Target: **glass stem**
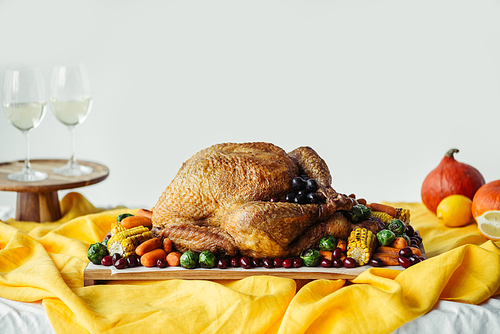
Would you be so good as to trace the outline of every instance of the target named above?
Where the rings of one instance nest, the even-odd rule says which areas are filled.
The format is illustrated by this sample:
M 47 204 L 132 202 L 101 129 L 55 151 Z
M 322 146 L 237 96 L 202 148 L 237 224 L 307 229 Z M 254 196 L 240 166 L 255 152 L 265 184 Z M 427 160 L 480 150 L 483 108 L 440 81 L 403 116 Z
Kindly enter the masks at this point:
M 71 145 L 71 156 L 69 161 L 69 165 L 73 167 L 73 166 L 77 165 L 76 157 L 75 152 L 75 136 L 74 134 L 75 130 L 75 126 L 69 126 L 70 137 Z
M 29 142 L 29 131 L 22 131 L 25 137 L 26 143 L 26 155 L 24 163 L 24 167 L 23 169 L 25 173 L 30 173 L 32 168 L 31 167 L 30 159 Z

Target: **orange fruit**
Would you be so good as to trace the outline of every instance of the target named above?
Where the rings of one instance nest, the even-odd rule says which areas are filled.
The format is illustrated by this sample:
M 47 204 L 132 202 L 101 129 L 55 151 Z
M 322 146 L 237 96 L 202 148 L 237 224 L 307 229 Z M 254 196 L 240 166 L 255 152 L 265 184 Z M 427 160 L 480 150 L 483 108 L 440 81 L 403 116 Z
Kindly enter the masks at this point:
M 436 210 L 436 214 L 440 222 L 449 227 L 459 227 L 464 226 L 473 221 L 472 212 L 472 200 L 465 196 L 456 194 L 445 197 L 439 204 Z
M 491 240 L 496 241 L 500 241 L 500 210 L 490 210 L 492 211 L 487 211 L 480 216 L 476 218 L 477 223 L 480 231 L 482 235 Z

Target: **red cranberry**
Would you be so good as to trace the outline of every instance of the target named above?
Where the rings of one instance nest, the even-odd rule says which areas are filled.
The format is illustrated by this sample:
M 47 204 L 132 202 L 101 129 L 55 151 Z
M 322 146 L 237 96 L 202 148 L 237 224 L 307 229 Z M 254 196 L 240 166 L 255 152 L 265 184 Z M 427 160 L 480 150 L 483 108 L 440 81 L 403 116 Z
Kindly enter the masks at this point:
M 332 267 L 331 266 L 332 264 L 330 260 L 326 259 L 322 259 L 320 263 L 320 266 L 326 268 Z
M 303 260 L 299 257 L 297 257 L 293 259 L 293 267 L 296 268 L 300 268 L 303 264 Z
M 103 257 L 101 261 L 101 264 L 105 266 L 111 266 L 113 264 L 112 259 L 112 257 L 108 255 L 108 256 Z
M 263 265 L 265 268 L 269 268 L 269 269 L 274 267 L 274 263 L 273 259 L 267 257 L 262 260 Z
M 226 259 L 222 258 L 220 259 L 218 259 L 217 264 L 217 268 L 222 269 L 226 269 L 228 265 L 228 261 Z
M 247 256 L 242 256 L 240 259 L 240 264 L 242 268 L 246 269 L 250 269 L 252 266 L 252 260 Z
M 132 255 L 128 256 L 126 260 L 127 260 L 127 266 L 130 268 L 136 267 L 137 265 L 137 256 L 135 255 Z
M 230 263 L 232 267 L 239 267 L 240 265 L 240 258 L 238 257 L 233 257 L 232 259 L 231 257 Z
M 278 257 L 279 258 L 275 258 L 274 261 L 274 266 L 277 267 L 281 267 L 283 262 L 283 259 Z
M 371 266 L 376 267 L 380 267 L 384 266 L 384 265 L 381 259 L 377 258 L 372 258 L 369 263 Z
M 399 256 L 401 257 L 408 258 L 413 255 L 413 251 L 412 251 L 411 247 L 405 247 L 399 250 Z
M 122 258 L 120 254 L 118 253 L 114 253 L 112 256 L 112 263 L 115 264 L 115 263 L 118 259 Z
M 262 263 L 262 260 L 259 258 L 254 258 L 256 257 L 252 258 L 252 265 L 255 267 L 260 267 Z
M 118 269 L 122 269 L 126 268 L 127 264 L 127 263 L 126 259 L 122 258 L 121 258 L 117 260 L 116 260 L 114 264 L 114 266 Z
M 285 268 L 291 268 L 293 265 L 293 259 L 291 258 L 287 258 L 283 260 L 282 265 Z
M 420 261 L 418 257 L 419 256 L 413 255 L 408 258 L 410 261 L 410 266 L 414 266 L 412 265 L 419 263 Z
M 340 268 L 343 267 L 343 261 L 338 258 L 333 258 L 332 261 L 332 266 L 336 268 Z
M 402 267 L 407 268 L 411 265 L 411 263 L 409 259 L 405 257 L 399 257 L 398 260 L 399 263 Z
M 332 253 L 332 257 L 335 258 L 341 258 L 342 256 L 342 249 L 337 247 L 337 248 L 334 249 Z
M 162 268 L 163 268 L 167 267 L 167 263 L 166 258 L 161 258 L 157 260 L 157 267 Z
M 347 257 L 348 258 L 344 259 L 343 263 L 346 268 L 353 268 L 357 266 L 357 262 L 353 258 Z

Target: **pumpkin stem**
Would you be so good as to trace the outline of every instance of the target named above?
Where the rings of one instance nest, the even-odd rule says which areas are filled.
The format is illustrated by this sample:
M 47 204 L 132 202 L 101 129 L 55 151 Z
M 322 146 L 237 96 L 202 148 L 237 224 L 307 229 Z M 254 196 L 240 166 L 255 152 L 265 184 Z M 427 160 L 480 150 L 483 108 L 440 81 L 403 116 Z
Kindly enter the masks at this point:
M 459 152 L 459 150 L 457 149 L 453 149 L 455 148 L 451 149 L 445 154 L 445 157 L 454 158 L 453 154 L 454 156 L 454 154 Z

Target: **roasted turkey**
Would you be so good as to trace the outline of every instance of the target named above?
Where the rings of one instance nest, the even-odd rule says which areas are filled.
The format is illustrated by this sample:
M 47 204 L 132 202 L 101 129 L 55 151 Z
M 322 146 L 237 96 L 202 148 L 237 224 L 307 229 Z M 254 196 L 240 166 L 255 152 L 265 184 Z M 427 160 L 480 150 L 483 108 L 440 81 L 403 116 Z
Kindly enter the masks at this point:
M 170 238 L 177 249 L 199 251 L 208 250 L 229 255 L 240 254 L 255 257 L 280 257 L 297 256 L 302 251 L 316 245 L 323 236 L 330 235 L 346 239 L 351 229 L 351 224 L 339 210 L 350 210 L 357 200 L 336 192 L 331 186 L 331 177 L 327 164 L 311 147 L 301 147 L 287 153 L 279 147 L 269 143 L 255 142 L 257 143 L 233 143 L 217 144 L 202 150 L 183 163 L 177 174 L 162 194 L 153 209 L 153 232 L 157 235 Z M 304 174 L 316 180 L 321 201 L 315 204 L 303 204 L 275 201 L 270 201 L 271 197 L 281 199 L 292 190 L 292 178 Z

